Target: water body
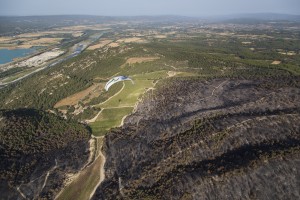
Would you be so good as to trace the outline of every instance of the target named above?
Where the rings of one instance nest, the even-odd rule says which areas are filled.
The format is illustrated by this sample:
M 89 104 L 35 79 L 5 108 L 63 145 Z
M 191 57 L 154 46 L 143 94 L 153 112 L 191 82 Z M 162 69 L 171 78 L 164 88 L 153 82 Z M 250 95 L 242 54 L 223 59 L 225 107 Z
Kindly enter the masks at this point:
M 36 50 L 36 48 L 29 48 L 27 49 L 0 49 L 0 64 L 3 64 L 11 62 L 16 58 L 23 57 L 27 56 L 35 52 Z

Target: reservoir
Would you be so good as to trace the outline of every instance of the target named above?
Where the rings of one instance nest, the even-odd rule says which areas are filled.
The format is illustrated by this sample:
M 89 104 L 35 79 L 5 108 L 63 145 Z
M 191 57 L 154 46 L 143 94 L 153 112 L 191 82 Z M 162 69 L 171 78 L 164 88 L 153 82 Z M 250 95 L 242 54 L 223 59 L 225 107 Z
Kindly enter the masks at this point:
M 36 48 L 29 48 L 27 49 L 0 49 L 0 64 L 3 64 L 11 62 L 16 58 L 23 57 L 27 56 L 35 52 L 36 50 Z

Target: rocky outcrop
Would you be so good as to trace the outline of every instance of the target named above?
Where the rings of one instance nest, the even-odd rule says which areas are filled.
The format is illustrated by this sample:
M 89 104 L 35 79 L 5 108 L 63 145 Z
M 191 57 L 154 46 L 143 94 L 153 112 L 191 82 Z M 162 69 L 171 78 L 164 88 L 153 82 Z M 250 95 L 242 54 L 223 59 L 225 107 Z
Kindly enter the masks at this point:
M 300 77 L 282 77 L 250 80 L 240 79 L 187 80 L 183 79 L 174 79 L 166 84 L 162 84 L 155 90 L 146 94 L 142 102 L 138 105 L 135 113 L 127 117 L 122 128 L 113 130 L 106 137 L 103 149 L 106 156 L 105 173 L 106 179 L 97 190 L 94 199 L 283 199 L 298 199 L 300 195 L 299 191 L 300 183 Z

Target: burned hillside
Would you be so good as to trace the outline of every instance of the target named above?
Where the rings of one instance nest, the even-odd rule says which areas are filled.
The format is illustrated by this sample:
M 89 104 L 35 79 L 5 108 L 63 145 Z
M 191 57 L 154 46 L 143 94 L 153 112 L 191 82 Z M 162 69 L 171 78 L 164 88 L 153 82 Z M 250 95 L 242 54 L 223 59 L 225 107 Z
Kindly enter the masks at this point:
M 163 84 L 153 91 L 149 91 L 137 108 L 136 112 L 126 119 L 123 127 L 112 131 L 105 137 L 104 152 L 107 158 L 105 180 L 98 189 L 94 199 L 166 199 L 172 196 L 175 199 L 241 199 L 280 199 L 284 198 L 293 199 L 299 198 L 300 176 L 299 172 L 300 160 L 300 77 L 278 77 L 259 79 L 219 79 L 203 80 L 199 79 L 187 80 L 182 78 L 171 80 L 169 84 Z

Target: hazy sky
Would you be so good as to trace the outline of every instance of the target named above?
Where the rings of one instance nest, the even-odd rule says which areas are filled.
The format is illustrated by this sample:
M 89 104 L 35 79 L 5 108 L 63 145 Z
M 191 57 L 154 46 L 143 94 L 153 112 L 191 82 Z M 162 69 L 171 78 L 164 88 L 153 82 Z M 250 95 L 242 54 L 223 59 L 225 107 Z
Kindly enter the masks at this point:
M 233 14 L 248 13 L 259 13 L 266 12 L 292 14 L 300 14 L 300 0 L 0 0 L 0 15 L 45 15 L 68 14 L 79 14 L 116 16 L 139 15 L 177 15 L 194 16 L 213 15 Z

